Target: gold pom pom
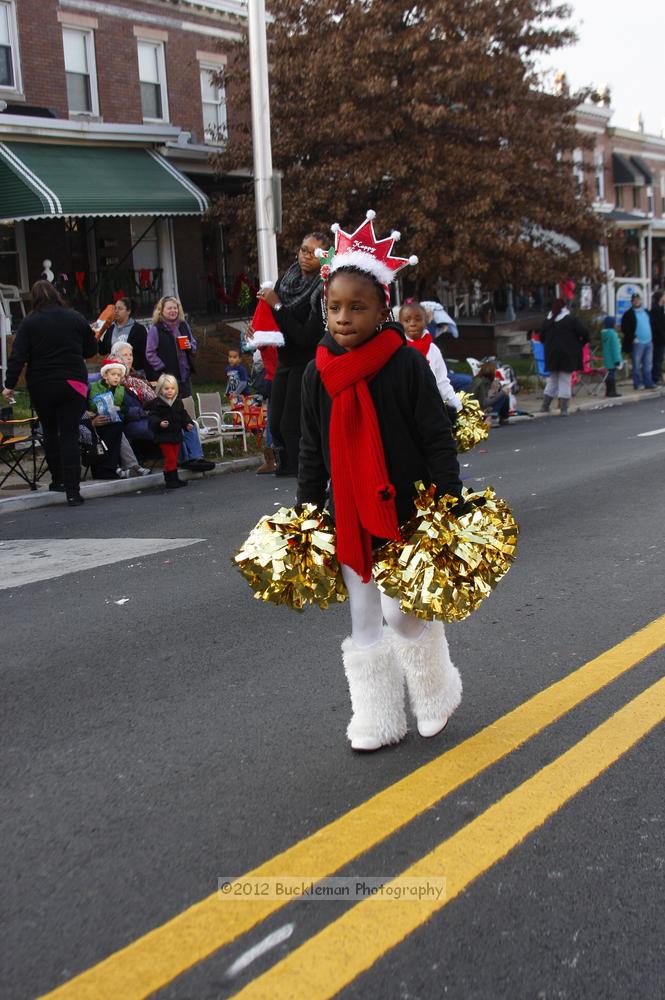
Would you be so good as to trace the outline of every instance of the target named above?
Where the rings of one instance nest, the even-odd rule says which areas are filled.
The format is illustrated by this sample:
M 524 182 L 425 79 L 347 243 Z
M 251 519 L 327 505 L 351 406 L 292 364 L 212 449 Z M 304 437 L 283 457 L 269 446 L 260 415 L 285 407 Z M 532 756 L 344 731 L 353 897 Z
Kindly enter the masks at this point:
M 382 591 L 399 600 L 402 611 L 426 620 L 460 621 L 470 615 L 491 592 L 508 570 L 515 556 L 518 528 L 510 508 L 489 488 L 478 494 L 465 489 L 461 511 L 457 499 L 447 496 L 436 500 L 434 486 L 427 489 L 419 482 L 415 516 L 402 529 L 403 542 L 389 542 L 375 553 L 374 579 Z
M 257 599 L 285 605 L 300 611 L 308 604 L 315 604 L 325 609 L 331 601 L 344 601 L 347 595 L 335 553 L 335 531 L 328 514 L 319 510 L 309 503 L 298 509 L 280 508 L 276 513 L 262 518 L 234 557 L 234 561 L 254 591 Z
M 464 452 L 470 450 L 481 441 L 487 439 L 489 435 L 489 429 L 484 412 L 475 396 L 466 392 L 457 393 L 463 404 L 462 410 L 458 412 L 455 428 L 455 436 L 458 452 Z

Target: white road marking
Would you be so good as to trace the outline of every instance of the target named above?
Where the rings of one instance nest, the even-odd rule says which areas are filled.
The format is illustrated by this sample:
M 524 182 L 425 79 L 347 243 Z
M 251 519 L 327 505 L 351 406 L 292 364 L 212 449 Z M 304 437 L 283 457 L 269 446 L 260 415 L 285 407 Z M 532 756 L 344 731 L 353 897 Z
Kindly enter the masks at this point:
M 234 978 L 254 961 L 270 950 L 276 947 L 291 936 L 295 927 L 295 923 L 289 923 L 273 932 L 257 944 L 252 947 L 239 956 L 232 964 L 226 972 L 226 978 Z
M 32 539 L 6 540 L 0 542 L 0 589 L 14 589 L 20 586 L 106 565 L 185 547 L 204 541 L 202 538 L 106 538 L 85 539 Z
M 665 433 L 665 427 L 660 429 L 654 430 L 646 432 L 643 432 L 637 435 L 637 437 L 647 437 Z

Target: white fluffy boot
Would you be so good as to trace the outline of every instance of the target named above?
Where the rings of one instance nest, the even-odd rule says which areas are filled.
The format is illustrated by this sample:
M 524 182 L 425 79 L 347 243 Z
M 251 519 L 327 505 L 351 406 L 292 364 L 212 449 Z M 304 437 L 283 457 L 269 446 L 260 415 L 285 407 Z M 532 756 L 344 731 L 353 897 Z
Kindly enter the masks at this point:
M 407 728 L 404 700 L 404 677 L 401 667 L 397 664 L 390 641 L 385 635 L 379 642 L 368 648 L 357 648 L 349 637 L 342 644 L 343 662 L 351 699 L 353 715 L 346 731 L 353 750 L 371 751 L 386 745 L 400 742 L 406 736 Z
M 450 717 L 461 702 L 462 692 L 462 683 L 460 675 L 451 660 L 443 624 L 439 622 L 432 622 L 421 637 L 415 640 L 407 640 L 392 632 L 392 640 L 396 658 L 405 674 L 411 705 L 416 718 L 419 734 L 424 737 L 431 737 L 442 731 Z

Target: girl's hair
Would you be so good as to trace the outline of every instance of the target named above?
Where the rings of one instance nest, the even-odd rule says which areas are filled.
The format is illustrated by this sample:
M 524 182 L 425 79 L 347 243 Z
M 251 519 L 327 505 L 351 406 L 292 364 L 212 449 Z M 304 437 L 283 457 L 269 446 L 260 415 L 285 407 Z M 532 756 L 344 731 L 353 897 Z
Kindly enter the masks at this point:
M 129 313 L 133 313 L 135 308 L 135 304 L 134 300 L 128 297 L 123 296 L 117 299 L 115 304 L 122 302 L 125 306 Z
M 178 319 L 180 323 L 185 320 L 184 312 L 181 304 L 178 298 L 174 296 L 163 296 L 157 303 L 154 310 L 152 318 L 152 324 L 156 325 L 162 318 L 163 309 L 166 302 L 171 301 L 175 302 L 178 307 Z
M 564 308 L 567 308 L 566 302 L 561 298 L 556 298 L 552 304 L 551 311 L 552 319 L 555 319 Z
M 418 301 L 409 299 L 404 302 L 399 310 L 398 320 L 404 310 L 409 309 L 414 309 L 419 311 L 423 317 L 424 321 L 424 325 L 426 325 L 429 319 L 428 312 L 426 308 Z
M 127 341 L 123 340 L 117 340 L 113 345 L 109 356 L 114 359 L 119 359 L 118 351 L 128 347 L 131 351 L 133 356 L 133 348 L 131 344 Z
M 496 376 L 496 366 L 494 362 L 484 362 L 480 367 L 478 371 L 478 375 L 482 377 L 487 378 L 494 380 Z
M 51 306 L 59 306 L 64 307 L 65 303 L 62 297 L 55 287 L 49 281 L 43 280 L 38 280 L 33 285 L 31 289 L 31 301 L 32 311 L 40 311 Z
M 341 274 L 347 274 L 365 279 L 373 285 L 379 298 L 382 307 L 387 305 L 386 298 L 386 292 L 384 286 L 370 273 L 352 265 L 342 265 L 330 275 L 328 282 L 328 293 L 333 282 L 336 277 Z
M 157 395 L 161 395 L 162 391 L 166 385 L 170 385 L 176 388 L 176 394 L 178 391 L 178 384 L 177 380 L 173 375 L 167 374 L 162 374 L 159 378 L 155 387 L 155 391 Z

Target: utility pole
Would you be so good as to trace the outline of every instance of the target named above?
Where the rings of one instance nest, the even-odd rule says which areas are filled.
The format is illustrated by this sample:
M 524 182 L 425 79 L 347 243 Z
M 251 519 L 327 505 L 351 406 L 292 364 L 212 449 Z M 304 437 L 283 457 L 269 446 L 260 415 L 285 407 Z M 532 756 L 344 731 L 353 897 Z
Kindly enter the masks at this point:
M 273 195 L 273 176 L 271 142 L 265 7 L 264 0 L 248 0 L 248 20 L 254 177 L 258 257 L 260 282 L 276 282 L 278 271 L 275 229 L 275 209 Z

